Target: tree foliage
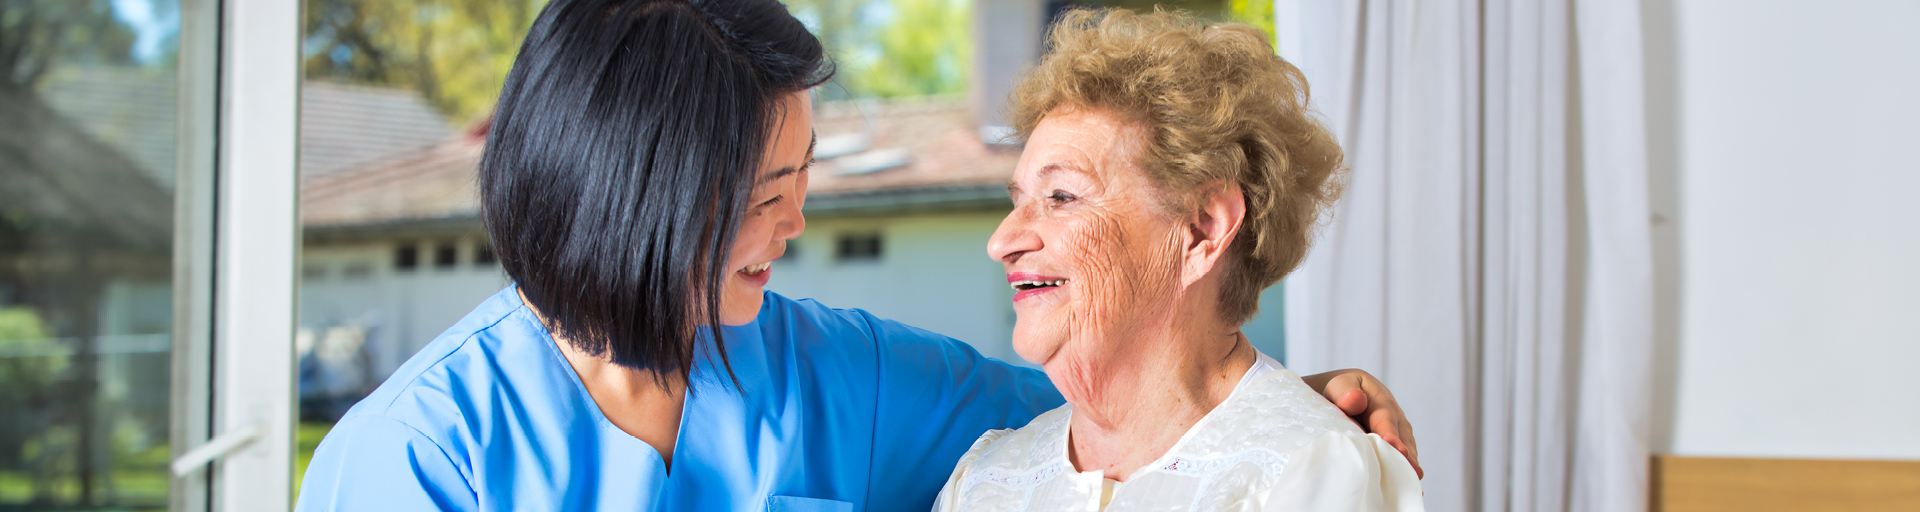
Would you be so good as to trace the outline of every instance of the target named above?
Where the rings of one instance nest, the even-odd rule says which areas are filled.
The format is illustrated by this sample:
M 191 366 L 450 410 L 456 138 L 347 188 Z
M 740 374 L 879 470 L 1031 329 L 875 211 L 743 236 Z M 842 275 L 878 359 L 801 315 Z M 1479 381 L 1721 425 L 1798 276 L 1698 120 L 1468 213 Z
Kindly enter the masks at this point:
M 837 78 L 823 92 L 827 99 L 913 96 L 959 93 L 965 90 L 971 62 L 971 0 L 794 0 L 788 3 L 795 14 L 809 25 L 820 38 L 839 68 Z
M 304 69 L 308 78 L 415 90 L 456 123 L 465 123 L 488 112 L 533 18 L 547 0 L 307 0 L 304 4 Z M 787 5 L 818 34 L 841 73 L 825 92 L 827 97 L 882 97 L 956 93 L 964 91 L 971 50 L 969 0 L 790 0 Z
M 892 0 L 893 18 L 878 29 L 871 41 L 877 49 L 870 58 L 851 61 L 848 80 L 857 91 L 879 97 L 916 96 L 960 93 L 965 91 L 972 52 L 969 4 L 966 0 Z
M 15 93 L 32 92 L 55 64 L 131 64 L 131 50 L 135 37 L 133 32 L 115 18 L 113 4 L 108 0 L 0 0 L 0 87 Z
M 304 54 L 303 68 L 308 78 L 416 90 L 454 123 L 465 123 L 489 112 L 534 17 L 547 0 L 308 0 L 303 2 Z
M 1228 0 L 1228 17 L 1230 21 L 1248 24 L 1258 28 L 1266 33 L 1270 46 L 1276 41 L 1274 13 L 1273 9 L 1274 3 L 1269 0 Z

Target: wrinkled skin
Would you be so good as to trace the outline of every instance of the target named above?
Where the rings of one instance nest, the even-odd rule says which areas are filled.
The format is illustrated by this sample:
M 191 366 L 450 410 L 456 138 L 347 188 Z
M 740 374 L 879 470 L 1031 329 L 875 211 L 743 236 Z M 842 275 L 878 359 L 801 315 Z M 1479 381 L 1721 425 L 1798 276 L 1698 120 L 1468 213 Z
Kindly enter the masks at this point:
M 1235 186 L 1216 184 L 1203 185 L 1198 198 L 1180 198 L 1155 186 L 1137 164 L 1146 132 L 1143 124 L 1103 109 L 1066 106 L 1049 113 L 1035 128 L 1008 188 L 1014 207 L 989 242 L 989 255 L 1004 264 L 1011 281 L 1043 280 L 1057 285 L 1015 293 L 1014 348 L 1023 358 L 1041 365 L 1075 409 L 1070 456 L 1082 470 L 1104 469 L 1109 478 L 1119 479 L 1159 454 L 1228 394 L 1255 356 L 1238 326 L 1219 317 L 1218 301 L 1225 251 L 1244 216 L 1244 199 Z M 1304 378 L 1369 432 L 1377 433 L 1403 453 L 1420 472 L 1409 426 L 1388 389 L 1364 370 L 1341 370 Z
M 990 242 L 990 253 L 1005 264 L 1009 273 L 1031 273 L 1067 281 L 1055 289 L 1015 301 L 1014 349 L 1025 359 L 1066 378 L 1055 379 L 1063 394 L 1078 403 L 1102 398 L 1088 387 L 1125 376 L 1141 360 L 1157 356 L 1140 352 L 1162 350 L 1166 344 L 1144 339 L 1146 331 L 1164 331 L 1188 289 L 1182 281 L 1180 223 L 1159 204 L 1145 176 L 1134 166 L 1142 130 L 1106 113 L 1075 112 L 1051 115 L 1041 123 L 1020 163 L 1009 192 L 1015 206 Z M 1087 411 L 1097 415 L 1124 407 L 1122 403 Z
M 1008 188 L 1014 207 L 990 241 L 990 254 L 1005 265 L 1010 281 L 1047 283 L 1015 294 L 1015 349 L 1026 359 L 1040 364 L 1073 407 L 1069 457 L 1082 471 L 1101 470 L 1117 481 L 1158 457 L 1226 396 L 1258 356 L 1237 325 L 1220 314 L 1219 301 L 1228 249 L 1245 215 L 1245 203 L 1236 186 L 1217 184 L 1202 187 L 1200 200 L 1192 201 L 1156 187 L 1138 165 L 1146 126 L 1103 109 L 1066 107 L 1050 112 L 1036 127 Z

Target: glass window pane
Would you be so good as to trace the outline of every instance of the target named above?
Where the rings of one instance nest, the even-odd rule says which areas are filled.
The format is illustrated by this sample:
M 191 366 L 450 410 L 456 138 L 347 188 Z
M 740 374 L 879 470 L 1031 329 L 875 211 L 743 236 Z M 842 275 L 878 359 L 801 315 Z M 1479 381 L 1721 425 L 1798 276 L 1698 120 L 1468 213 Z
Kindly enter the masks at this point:
M 318 443 L 335 421 L 421 347 L 507 283 L 480 225 L 474 179 L 489 112 L 522 39 L 545 0 L 304 0 L 303 7 L 304 43 L 300 146 L 302 257 L 298 334 L 300 424 L 295 485 Z
M 167 505 L 172 308 L 171 267 L 176 134 L 176 69 L 179 11 L 177 0 L 19 0 L 0 3 L 0 227 L 0 507 L 158 509 Z

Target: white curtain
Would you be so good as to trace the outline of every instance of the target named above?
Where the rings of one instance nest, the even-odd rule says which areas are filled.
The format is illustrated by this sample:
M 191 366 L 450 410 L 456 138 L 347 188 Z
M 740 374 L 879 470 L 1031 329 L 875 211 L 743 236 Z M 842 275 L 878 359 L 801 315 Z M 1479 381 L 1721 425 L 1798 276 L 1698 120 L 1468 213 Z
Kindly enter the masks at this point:
M 1652 308 L 1652 279 L 1639 6 L 1634 0 L 1497 0 L 1463 1 L 1276 0 L 1277 33 L 1281 54 L 1306 70 L 1315 103 L 1346 149 L 1353 180 L 1308 260 L 1286 283 L 1287 363 L 1303 373 L 1354 366 L 1374 372 L 1393 389 L 1416 427 L 1429 510 L 1637 511 L 1646 508 Z

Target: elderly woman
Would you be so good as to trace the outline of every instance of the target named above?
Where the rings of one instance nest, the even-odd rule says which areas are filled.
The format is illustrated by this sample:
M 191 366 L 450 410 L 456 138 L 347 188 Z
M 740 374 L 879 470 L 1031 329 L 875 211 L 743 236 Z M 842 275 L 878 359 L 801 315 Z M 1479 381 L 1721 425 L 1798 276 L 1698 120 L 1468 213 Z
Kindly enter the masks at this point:
M 1015 125 L 1027 145 L 1009 189 L 1015 207 L 989 242 L 989 252 L 1006 267 L 1018 318 L 1012 342 L 1021 356 L 1040 365 L 1069 403 L 1037 417 L 1021 429 L 989 431 L 965 454 L 940 494 L 935 510 L 1421 510 L 1419 479 L 1406 459 L 1379 437 L 1363 433 L 1295 374 L 1252 347 L 1239 328 L 1255 314 L 1258 294 L 1300 264 L 1320 214 L 1338 195 L 1343 173 L 1341 149 L 1305 108 L 1306 85 L 1300 71 L 1274 55 L 1259 31 L 1243 25 L 1209 24 L 1171 12 L 1142 15 L 1120 10 L 1071 12 L 1052 30 L 1051 51 L 1016 92 Z

